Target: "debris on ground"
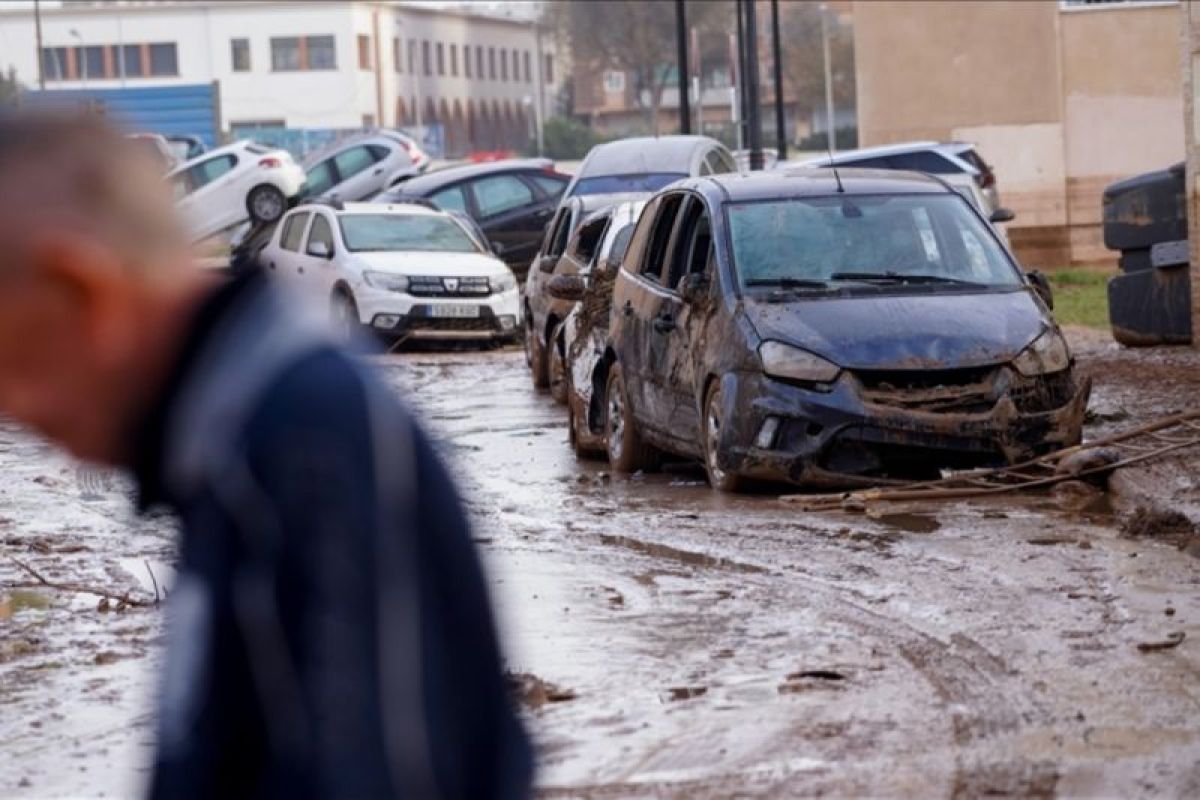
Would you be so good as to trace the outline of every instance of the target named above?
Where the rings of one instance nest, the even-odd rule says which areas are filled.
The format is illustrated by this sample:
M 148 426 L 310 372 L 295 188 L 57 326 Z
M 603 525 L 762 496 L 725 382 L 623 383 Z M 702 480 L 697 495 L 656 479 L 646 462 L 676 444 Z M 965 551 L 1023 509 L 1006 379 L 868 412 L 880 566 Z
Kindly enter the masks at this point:
M 1167 541 L 1181 547 L 1187 544 L 1197 533 L 1197 525 L 1188 516 L 1174 509 L 1166 509 L 1148 505 L 1139 505 L 1122 520 L 1121 533 L 1128 538 L 1141 539 L 1149 538 Z
M 1179 631 L 1167 635 L 1163 640 L 1138 643 L 1137 648 L 1140 652 L 1147 653 L 1172 649 L 1180 645 L 1185 640 L 1185 632 Z
M 578 696 L 573 690 L 560 687 L 537 676 L 530 673 L 517 673 L 507 672 L 506 677 L 520 704 L 526 707 L 536 710 L 548 704 L 573 700 Z

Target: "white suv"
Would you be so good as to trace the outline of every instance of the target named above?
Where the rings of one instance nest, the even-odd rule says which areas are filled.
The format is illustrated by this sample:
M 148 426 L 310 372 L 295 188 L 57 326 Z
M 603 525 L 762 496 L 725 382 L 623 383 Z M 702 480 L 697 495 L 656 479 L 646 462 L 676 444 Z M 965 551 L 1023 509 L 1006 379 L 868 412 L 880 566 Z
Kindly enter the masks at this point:
M 401 338 L 472 340 L 514 339 L 520 330 L 520 305 L 516 279 L 510 269 L 490 251 L 481 238 L 453 214 L 419 205 L 327 202 L 302 203 L 285 216 L 260 256 L 260 264 L 283 278 L 302 283 L 329 302 L 332 319 L 339 332 L 350 339 L 362 325 Z
M 431 160 L 410 137 L 395 131 L 381 130 L 374 133 L 352 137 L 311 155 L 304 162 L 307 178 L 306 195 L 335 197 L 344 201 L 356 201 L 368 198 L 424 171 Z

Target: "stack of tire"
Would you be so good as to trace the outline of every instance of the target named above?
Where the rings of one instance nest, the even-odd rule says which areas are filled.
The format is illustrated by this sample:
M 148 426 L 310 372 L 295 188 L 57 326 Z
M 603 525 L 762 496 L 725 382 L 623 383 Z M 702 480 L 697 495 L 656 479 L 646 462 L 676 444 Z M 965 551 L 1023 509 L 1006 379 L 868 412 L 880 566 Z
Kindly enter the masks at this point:
M 1164 170 L 1144 174 L 1107 186 L 1103 196 L 1103 233 L 1106 247 L 1119 252 L 1120 274 L 1109 281 L 1108 293 L 1110 322 L 1115 340 L 1127 345 L 1138 346 L 1191 342 L 1188 232 L 1184 164 L 1180 163 Z

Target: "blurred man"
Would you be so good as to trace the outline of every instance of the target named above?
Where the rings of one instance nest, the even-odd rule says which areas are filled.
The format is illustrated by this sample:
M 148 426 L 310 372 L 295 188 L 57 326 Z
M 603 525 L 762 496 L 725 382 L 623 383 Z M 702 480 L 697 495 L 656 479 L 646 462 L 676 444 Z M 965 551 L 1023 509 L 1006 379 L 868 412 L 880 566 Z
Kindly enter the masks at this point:
M 376 379 L 329 344 L 322 330 L 302 326 L 272 284 L 252 276 L 221 285 L 193 269 L 157 170 L 117 134 L 94 119 L 0 114 L 0 410 L 87 459 L 131 468 L 138 484 L 141 508 L 162 504 L 178 514 L 182 527 L 179 578 L 169 601 L 167 666 L 160 700 L 158 750 L 151 792 L 154 797 L 523 797 L 529 793 L 530 759 L 526 738 L 509 705 L 483 579 L 456 493 L 421 431 Z

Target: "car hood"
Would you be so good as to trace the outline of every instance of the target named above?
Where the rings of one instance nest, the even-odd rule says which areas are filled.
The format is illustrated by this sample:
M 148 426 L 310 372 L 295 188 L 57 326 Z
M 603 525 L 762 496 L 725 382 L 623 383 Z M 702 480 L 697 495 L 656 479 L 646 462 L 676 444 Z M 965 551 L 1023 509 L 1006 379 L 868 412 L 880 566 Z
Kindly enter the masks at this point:
M 937 369 L 980 366 L 1011 361 L 1050 324 L 1028 290 L 1018 291 L 962 294 L 945 292 L 915 295 L 885 295 L 803 299 L 792 302 L 764 302 L 746 298 L 746 314 L 763 340 L 776 340 L 802 347 L 848 369 Z
M 471 253 L 419 252 L 359 252 L 354 254 L 365 269 L 408 275 L 454 276 L 458 277 L 481 276 L 492 276 L 508 272 L 507 266 L 499 259 L 483 254 Z

